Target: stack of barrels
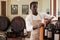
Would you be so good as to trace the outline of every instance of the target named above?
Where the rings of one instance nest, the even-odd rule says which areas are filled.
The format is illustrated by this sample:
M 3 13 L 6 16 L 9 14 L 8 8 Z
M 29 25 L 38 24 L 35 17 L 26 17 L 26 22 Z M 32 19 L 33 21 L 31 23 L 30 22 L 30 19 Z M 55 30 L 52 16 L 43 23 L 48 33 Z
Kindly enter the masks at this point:
M 13 18 L 11 22 L 8 17 L 2 16 L 0 16 L 0 40 L 22 40 L 22 37 L 26 37 L 24 35 L 24 28 L 26 28 L 25 25 L 25 21 L 22 17 L 18 16 Z
M 6 32 L 10 24 L 10 22 L 9 18 L 8 18 L 4 16 L 0 16 L 0 40 L 6 40 Z

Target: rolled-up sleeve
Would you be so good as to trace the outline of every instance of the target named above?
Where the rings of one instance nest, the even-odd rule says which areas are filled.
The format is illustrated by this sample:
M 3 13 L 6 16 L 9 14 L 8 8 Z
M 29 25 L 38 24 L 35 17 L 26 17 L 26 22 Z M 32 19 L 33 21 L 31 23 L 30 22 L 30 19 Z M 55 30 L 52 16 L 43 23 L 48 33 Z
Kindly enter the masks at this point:
M 45 15 L 46 18 L 51 19 L 53 16 L 46 14 Z
M 31 18 L 30 17 L 26 17 L 25 22 L 26 20 L 26 30 L 28 31 L 32 31 L 33 30 L 33 26 L 31 22 Z
M 44 13 L 43 14 L 44 18 L 51 19 L 53 17 L 55 17 L 48 14 L 46 12 Z

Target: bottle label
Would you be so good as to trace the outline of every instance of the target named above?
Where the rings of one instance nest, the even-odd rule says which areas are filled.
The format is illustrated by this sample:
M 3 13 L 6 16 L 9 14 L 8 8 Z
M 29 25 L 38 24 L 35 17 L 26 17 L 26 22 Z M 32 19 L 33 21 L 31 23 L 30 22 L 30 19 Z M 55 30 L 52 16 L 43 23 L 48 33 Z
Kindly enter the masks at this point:
M 47 34 L 48 30 L 46 28 L 45 31 L 45 36 L 47 36 L 48 32 Z
M 24 35 L 27 35 L 27 31 L 28 30 L 24 29 Z
M 48 38 L 52 38 L 52 32 L 48 31 Z
M 59 40 L 59 34 L 54 34 L 54 40 Z

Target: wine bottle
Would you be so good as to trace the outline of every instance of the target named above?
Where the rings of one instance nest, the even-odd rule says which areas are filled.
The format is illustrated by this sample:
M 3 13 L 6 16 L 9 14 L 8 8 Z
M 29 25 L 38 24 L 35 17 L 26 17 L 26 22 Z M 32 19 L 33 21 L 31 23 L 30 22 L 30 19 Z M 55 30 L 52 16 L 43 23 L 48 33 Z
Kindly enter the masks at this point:
M 52 40 L 54 40 L 54 33 L 56 26 L 57 25 L 51 24 L 52 30 Z
M 60 29 L 56 28 L 54 34 L 54 40 L 59 40 L 59 30 Z
M 48 40 L 52 40 L 52 28 L 48 28 L 48 37 L 47 35 Z
M 46 27 L 44 31 L 44 39 L 47 40 L 48 32 L 48 27 Z

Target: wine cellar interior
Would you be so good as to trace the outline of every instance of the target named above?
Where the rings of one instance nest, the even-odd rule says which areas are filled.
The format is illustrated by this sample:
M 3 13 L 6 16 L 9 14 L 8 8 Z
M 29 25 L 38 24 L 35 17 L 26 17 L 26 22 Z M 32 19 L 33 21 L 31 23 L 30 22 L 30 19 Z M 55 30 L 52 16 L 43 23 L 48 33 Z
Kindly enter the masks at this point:
M 0 0 L 0 40 L 60 40 L 60 0 Z M 27 26 L 26 25 L 28 24 L 25 24 L 29 21 L 26 22 L 26 19 L 27 15 L 28 15 L 32 13 L 31 9 L 32 10 L 30 6 L 31 6 L 30 3 L 33 2 L 38 2 L 38 6 L 37 10 L 38 12 L 42 12 L 49 15 L 46 15 L 46 16 L 50 15 L 48 16 L 52 18 L 50 20 L 47 16 L 45 19 L 45 15 L 44 18 L 44 20 L 43 18 L 41 24 L 38 24 L 39 22 L 41 21 L 37 19 L 40 19 L 42 18 L 39 18 L 40 16 L 37 18 L 35 15 L 36 19 L 35 17 L 36 20 L 34 20 L 33 21 L 35 26 L 35 24 L 37 24 L 40 26 L 39 28 L 38 26 L 39 31 L 38 32 L 39 34 L 37 38 L 36 34 L 35 35 L 35 37 L 33 37 L 32 33 L 33 34 L 36 33 L 36 32 L 37 31 L 34 32 L 34 30 L 38 29 L 37 28 L 33 28 L 34 29 L 32 30 L 33 32 L 29 31 L 27 31 Z M 30 19 L 34 19 L 32 17 Z M 37 20 L 39 21 L 36 22 L 36 21 Z M 32 29 L 32 28 L 31 28 L 28 30 Z M 31 26 L 30 24 L 29 27 Z M 31 37 L 32 34 L 32 36 L 32 39 Z

